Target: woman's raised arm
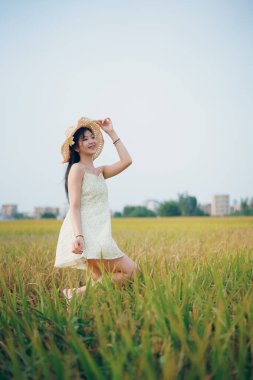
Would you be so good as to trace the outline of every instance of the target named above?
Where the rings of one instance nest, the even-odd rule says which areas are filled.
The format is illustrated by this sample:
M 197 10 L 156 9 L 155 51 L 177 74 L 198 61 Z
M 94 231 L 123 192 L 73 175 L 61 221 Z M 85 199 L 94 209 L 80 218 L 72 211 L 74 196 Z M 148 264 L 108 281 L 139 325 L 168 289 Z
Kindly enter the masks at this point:
M 108 178 L 114 176 L 118 174 L 127 168 L 132 163 L 132 159 L 129 153 L 119 137 L 114 129 L 110 118 L 105 118 L 107 119 L 97 120 L 97 121 L 104 132 L 106 132 L 111 138 L 117 150 L 120 160 L 115 163 L 111 165 L 105 165 L 101 168 L 103 168 L 103 172 L 104 178 Z

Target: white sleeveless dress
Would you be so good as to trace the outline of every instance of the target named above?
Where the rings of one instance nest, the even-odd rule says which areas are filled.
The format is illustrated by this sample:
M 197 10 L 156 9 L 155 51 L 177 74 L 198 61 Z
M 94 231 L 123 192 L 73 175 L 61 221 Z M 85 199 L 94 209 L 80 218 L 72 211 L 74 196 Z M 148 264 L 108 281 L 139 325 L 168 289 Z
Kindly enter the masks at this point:
M 112 237 L 111 232 L 111 218 L 108 197 L 108 189 L 102 171 L 97 175 L 84 171 L 81 193 L 81 220 L 82 232 L 84 236 L 84 250 L 82 254 L 76 254 L 72 252 L 72 244 L 75 238 L 74 232 L 71 220 L 70 208 L 65 217 L 60 230 L 56 250 L 56 255 L 54 267 L 59 268 L 69 267 L 79 269 L 87 269 L 86 264 L 86 259 L 113 259 L 121 257 L 125 255 L 119 248 L 117 244 Z

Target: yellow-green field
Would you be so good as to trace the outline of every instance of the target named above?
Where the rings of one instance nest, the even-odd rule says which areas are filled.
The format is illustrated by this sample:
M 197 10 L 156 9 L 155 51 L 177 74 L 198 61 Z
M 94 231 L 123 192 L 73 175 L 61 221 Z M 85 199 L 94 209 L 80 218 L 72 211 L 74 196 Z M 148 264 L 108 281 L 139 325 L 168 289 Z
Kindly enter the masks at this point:
M 109 277 L 104 276 L 103 284 L 92 287 L 88 285 L 87 294 L 75 296 L 68 309 L 61 291 L 65 287 L 85 285 L 85 273 L 81 270 L 53 268 L 58 234 L 62 221 L 51 220 L 29 221 L 0 221 L 1 296 L 0 353 L 0 379 L 103 379 L 124 380 L 185 379 L 189 380 L 208 379 L 253 379 L 253 299 L 252 295 L 253 233 L 253 218 L 240 218 L 204 218 L 112 219 L 112 234 L 121 249 L 141 266 L 142 272 L 134 281 L 120 288 L 109 281 Z

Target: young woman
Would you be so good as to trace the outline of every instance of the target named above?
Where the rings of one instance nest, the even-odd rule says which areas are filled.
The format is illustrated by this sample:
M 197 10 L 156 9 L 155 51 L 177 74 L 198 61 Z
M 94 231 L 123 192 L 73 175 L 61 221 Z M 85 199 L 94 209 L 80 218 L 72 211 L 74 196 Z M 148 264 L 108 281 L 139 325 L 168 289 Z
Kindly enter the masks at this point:
M 60 230 L 56 251 L 56 257 L 54 267 L 62 268 L 69 267 L 87 270 L 88 276 L 91 276 L 92 286 L 97 281 L 101 282 L 104 271 L 111 274 L 111 280 L 120 283 L 130 279 L 134 271 L 140 269 L 135 262 L 119 249 L 111 234 L 111 218 L 108 200 L 108 192 L 105 180 L 120 173 L 133 163 L 130 155 L 115 131 L 110 118 L 99 120 L 93 120 L 82 117 L 75 127 L 70 127 L 65 131 L 66 139 L 61 149 L 63 157 L 63 163 L 68 163 L 65 175 L 65 190 L 70 206 Z M 119 160 L 111 165 L 106 165 L 95 168 L 94 161 L 99 155 L 103 149 L 104 141 L 101 129 L 110 136 L 119 156 Z M 86 286 L 78 288 L 67 289 L 63 291 L 68 300 L 72 297 L 73 292 L 82 293 L 86 291 Z

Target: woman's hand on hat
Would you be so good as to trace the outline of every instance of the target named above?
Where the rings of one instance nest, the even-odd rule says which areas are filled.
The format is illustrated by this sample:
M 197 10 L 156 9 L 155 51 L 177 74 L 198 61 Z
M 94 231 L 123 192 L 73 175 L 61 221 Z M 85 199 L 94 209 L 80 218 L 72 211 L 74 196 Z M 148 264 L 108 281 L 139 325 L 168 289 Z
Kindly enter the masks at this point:
M 82 254 L 84 247 L 84 241 L 82 237 L 79 237 L 75 238 L 75 239 L 72 244 L 72 252 L 76 254 Z
M 112 122 L 110 118 L 106 118 L 104 119 L 96 120 L 96 121 L 100 126 L 104 132 L 109 133 L 113 131 L 113 126 Z

